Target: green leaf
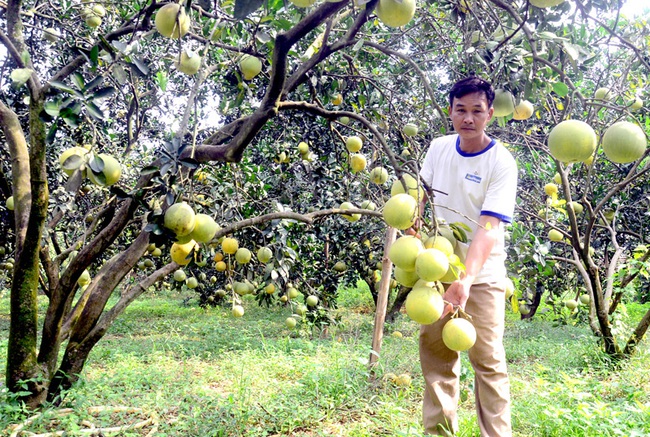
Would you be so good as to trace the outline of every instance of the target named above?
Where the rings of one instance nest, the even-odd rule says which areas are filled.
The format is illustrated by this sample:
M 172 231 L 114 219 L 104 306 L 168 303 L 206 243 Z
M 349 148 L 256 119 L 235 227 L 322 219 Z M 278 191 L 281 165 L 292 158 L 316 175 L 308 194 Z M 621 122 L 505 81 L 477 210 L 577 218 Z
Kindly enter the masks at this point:
M 560 97 L 564 97 L 569 93 L 569 89 L 565 83 L 561 82 L 557 82 L 553 84 L 553 91 Z
M 85 103 L 84 101 L 84 106 L 91 116 L 97 119 L 102 120 L 105 118 L 103 111 L 91 101 L 86 101 Z
M 83 98 L 84 97 L 82 93 L 75 89 L 61 82 L 57 81 L 50 81 L 50 86 L 73 95 L 79 98 Z
M 93 94 L 91 98 L 92 100 L 106 98 L 112 96 L 116 91 L 117 90 L 113 87 L 106 87 L 98 90 Z
M 155 81 L 161 90 L 164 92 L 166 91 L 168 80 L 167 74 L 163 71 L 160 71 L 156 73 Z M 222 101 L 224 100 L 226 99 L 222 99 Z
M 56 117 L 59 116 L 59 106 L 58 102 L 52 101 L 47 101 L 44 105 L 44 109 L 46 113 L 52 117 Z
M 85 82 L 83 77 L 80 73 L 76 72 L 71 76 L 73 82 L 77 87 L 80 90 L 84 90 L 85 86 Z

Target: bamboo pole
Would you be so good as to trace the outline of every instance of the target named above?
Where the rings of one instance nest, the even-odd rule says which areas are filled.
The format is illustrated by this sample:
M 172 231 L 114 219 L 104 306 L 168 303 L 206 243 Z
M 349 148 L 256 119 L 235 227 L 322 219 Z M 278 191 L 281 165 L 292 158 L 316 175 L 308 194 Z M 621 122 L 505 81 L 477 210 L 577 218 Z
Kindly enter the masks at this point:
M 374 328 L 372 342 L 372 348 L 369 361 L 369 368 L 372 374 L 374 368 L 377 364 L 380 354 L 383 337 L 383 330 L 387 307 L 391 279 L 392 263 L 388 256 L 388 252 L 396 237 L 396 228 L 388 227 L 386 233 L 383 259 L 382 260 L 382 274 L 378 293 L 375 316 Z

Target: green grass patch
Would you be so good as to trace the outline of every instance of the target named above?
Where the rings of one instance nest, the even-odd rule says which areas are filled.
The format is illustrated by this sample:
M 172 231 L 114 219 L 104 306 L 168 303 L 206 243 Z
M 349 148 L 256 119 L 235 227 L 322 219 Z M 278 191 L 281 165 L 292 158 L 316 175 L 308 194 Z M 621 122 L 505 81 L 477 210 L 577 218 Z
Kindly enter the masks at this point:
M 423 385 L 418 359 L 418 326 L 402 315 L 388 331 L 401 331 L 403 338 L 385 336 L 375 379 L 370 377 L 367 366 L 373 326 L 372 297 L 362 286 L 340 290 L 339 311 L 343 323 L 315 333 L 302 324 L 295 330 L 287 330 L 283 320 L 292 313 L 285 307 L 262 308 L 246 301 L 246 315 L 240 319 L 232 318 L 228 308 L 199 309 L 178 294 L 149 295 L 131 305 L 92 352 L 79 384 L 69 393 L 62 407 L 73 409 L 64 417 L 55 416 L 60 409 L 48 408 L 28 429 L 36 433 L 64 429 L 74 435 L 84 419 L 98 427 L 121 425 L 154 418 L 159 425 L 154 435 L 171 436 L 421 436 L 421 405 Z M 645 343 L 634 358 L 614 368 L 599 350 L 597 340 L 585 326 L 556 326 L 541 320 L 522 322 L 508 315 L 506 342 L 511 377 L 515 436 L 638 436 L 650 434 L 650 370 L 647 365 L 650 354 Z M 459 409 L 462 436 L 478 436 L 472 393 L 472 372 L 464 355 L 463 396 Z M 0 430 L 22 422 L 27 416 L 2 389 L 0 396 Z M 388 373 L 412 375 L 412 386 L 400 389 L 381 377 Z M 7 330 L 0 331 L 0 359 L 6 360 Z M 8 298 L 0 298 L 0 321 L 8 319 Z M 152 428 L 150 424 L 141 430 L 124 430 L 117 435 L 142 436 Z M 94 405 L 108 408 L 101 414 L 87 412 Z M 112 410 L 120 405 L 139 409 L 119 413 Z

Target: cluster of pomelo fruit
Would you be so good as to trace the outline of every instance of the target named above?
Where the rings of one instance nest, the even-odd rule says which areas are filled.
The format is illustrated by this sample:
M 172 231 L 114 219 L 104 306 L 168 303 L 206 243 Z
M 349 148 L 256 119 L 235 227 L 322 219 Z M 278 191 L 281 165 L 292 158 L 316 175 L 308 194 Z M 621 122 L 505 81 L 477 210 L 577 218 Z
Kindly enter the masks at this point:
M 59 157 L 59 163 L 63 172 L 70 177 L 77 169 L 94 184 L 100 186 L 110 186 L 116 183 L 120 179 L 122 171 L 119 161 L 112 156 L 104 153 L 94 154 L 84 147 L 79 146 L 75 146 L 65 150 Z
M 166 210 L 164 217 L 164 226 L 175 234 L 176 240 L 172 245 L 170 252 L 172 260 L 180 265 L 186 265 L 190 263 L 192 259 L 192 254 L 198 247 L 197 243 L 209 243 L 213 238 L 220 227 L 213 218 L 206 214 L 200 213 L 195 213 L 191 206 L 185 202 L 180 202 L 172 205 Z

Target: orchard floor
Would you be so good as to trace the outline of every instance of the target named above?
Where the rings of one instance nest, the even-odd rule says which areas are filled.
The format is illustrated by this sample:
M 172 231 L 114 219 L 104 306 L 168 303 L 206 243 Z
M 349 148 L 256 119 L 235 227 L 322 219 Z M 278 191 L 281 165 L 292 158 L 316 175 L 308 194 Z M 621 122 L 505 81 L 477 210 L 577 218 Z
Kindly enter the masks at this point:
M 341 291 L 339 314 L 343 322 L 325 333 L 313 333 L 303 324 L 290 331 L 283 322 L 291 313 L 287 307 L 259 308 L 253 300 L 245 302 L 246 313 L 242 319 L 234 319 L 227 308 L 200 309 L 184 299 L 192 295 L 164 294 L 150 295 L 132 304 L 93 351 L 78 385 L 69 393 L 61 409 L 47 409 L 24 429 L 37 434 L 65 429 L 72 436 L 93 426 L 97 428 L 122 427 L 116 434 L 103 431 L 103 435 L 140 436 L 386 436 L 422 436 L 420 413 L 423 384 L 418 362 L 416 325 L 402 315 L 388 331 L 400 331 L 404 337 L 386 336 L 375 378 L 370 379 L 367 368 L 373 323 L 372 303 L 368 291 L 350 289 Z M 635 357 L 614 369 L 597 349 L 597 342 L 585 326 L 557 325 L 544 320 L 521 321 L 509 312 L 506 342 L 512 386 L 514 436 L 533 436 L 650 436 L 650 352 L 646 342 Z M 22 424 L 28 416 L 8 398 L 4 381 L 8 327 L 8 299 L 6 291 L 0 297 L 0 435 L 10 435 L 10 425 Z M 471 370 L 464 355 L 462 380 L 463 396 L 460 407 L 461 436 L 479 436 L 474 414 Z M 389 373 L 411 375 L 413 383 L 401 389 L 383 377 Z M 637 320 L 647 307 L 628 305 L 629 318 Z M 104 410 L 90 413 L 88 407 L 102 406 Z M 138 422 L 141 429 L 125 429 Z M 132 409 L 118 410 L 122 405 Z

